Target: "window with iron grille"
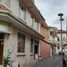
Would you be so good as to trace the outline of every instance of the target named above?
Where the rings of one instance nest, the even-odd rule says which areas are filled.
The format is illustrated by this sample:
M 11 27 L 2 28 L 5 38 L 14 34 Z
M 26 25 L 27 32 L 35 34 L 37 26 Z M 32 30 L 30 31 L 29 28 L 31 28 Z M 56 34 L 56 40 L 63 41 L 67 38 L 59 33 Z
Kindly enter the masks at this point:
M 24 35 L 20 33 L 18 33 L 18 52 L 25 52 L 25 35 Z

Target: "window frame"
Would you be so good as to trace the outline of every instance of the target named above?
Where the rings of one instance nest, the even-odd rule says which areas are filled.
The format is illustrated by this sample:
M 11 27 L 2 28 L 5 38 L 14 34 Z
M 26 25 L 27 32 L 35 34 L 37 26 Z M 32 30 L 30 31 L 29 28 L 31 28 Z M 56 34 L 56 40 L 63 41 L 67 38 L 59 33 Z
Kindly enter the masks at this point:
M 17 43 L 18 47 L 17 52 L 20 53 L 24 53 L 25 51 L 25 35 L 21 33 L 18 32 L 18 45 Z M 23 39 L 23 43 L 22 41 Z
M 20 17 L 21 18 L 24 20 L 26 20 L 26 8 L 24 6 L 24 4 L 23 6 L 20 2 L 19 5 Z M 23 13 L 24 14 L 22 14 L 22 13 Z M 23 18 L 22 16 L 23 15 Z

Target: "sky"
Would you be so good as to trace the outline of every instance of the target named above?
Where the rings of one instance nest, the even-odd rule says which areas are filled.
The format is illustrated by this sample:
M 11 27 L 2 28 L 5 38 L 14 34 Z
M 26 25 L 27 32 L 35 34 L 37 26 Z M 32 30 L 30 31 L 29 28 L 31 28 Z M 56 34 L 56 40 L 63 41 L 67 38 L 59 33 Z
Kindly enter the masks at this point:
M 63 29 L 65 30 L 66 29 L 66 25 L 67 15 L 67 0 L 35 0 L 35 4 L 38 9 L 41 13 L 44 18 L 45 18 L 46 22 L 49 26 L 56 27 L 59 29 L 60 29 L 60 25 L 62 23 L 58 20 L 61 18 L 57 15 L 60 13 L 63 13 L 64 15 L 63 16 L 64 20 L 62 24 Z

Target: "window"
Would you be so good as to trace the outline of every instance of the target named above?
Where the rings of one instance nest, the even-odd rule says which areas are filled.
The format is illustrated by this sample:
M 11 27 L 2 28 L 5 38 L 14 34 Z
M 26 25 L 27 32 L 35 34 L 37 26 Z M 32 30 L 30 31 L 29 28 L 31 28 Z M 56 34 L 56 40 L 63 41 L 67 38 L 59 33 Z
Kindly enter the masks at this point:
M 59 41 L 59 37 L 58 36 L 57 41 Z
M 32 21 L 32 22 L 31 26 L 34 27 L 34 18 L 31 17 Z
M 37 31 L 37 22 L 35 22 L 35 28 Z
M 39 30 L 39 23 L 37 23 L 37 30 Z
M 39 45 L 39 41 L 35 40 L 34 41 L 34 59 L 38 59 L 38 55 Z
M 31 43 L 30 48 L 30 52 L 33 53 L 33 46 L 34 48 L 33 44 L 34 46 L 33 38 L 31 38 Z
M 24 20 L 26 20 L 26 8 L 20 3 L 19 2 L 20 10 L 20 18 Z
M 32 52 L 37 53 L 38 49 L 39 41 L 35 40 L 32 38 L 31 39 L 31 43 L 30 52 L 32 53 L 34 53 Z
M 20 33 L 18 33 L 18 52 L 25 52 L 25 35 L 24 35 Z
M 0 0 L 9 7 L 10 7 L 10 0 Z
M 50 35 L 53 35 L 53 33 L 54 32 L 50 31 Z
M 34 29 L 38 31 L 39 31 L 39 22 L 35 19 L 34 25 Z

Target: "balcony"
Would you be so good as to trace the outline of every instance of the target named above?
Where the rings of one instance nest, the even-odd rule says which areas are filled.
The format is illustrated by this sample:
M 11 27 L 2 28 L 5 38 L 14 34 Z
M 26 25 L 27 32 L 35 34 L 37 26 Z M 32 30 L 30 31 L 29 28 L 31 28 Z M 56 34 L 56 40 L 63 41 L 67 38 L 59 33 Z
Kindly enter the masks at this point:
M 11 13 L 7 12 L 0 12 L 0 20 L 2 20 L 6 22 L 8 22 L 13 25 L 22 30 L 24 30 L 24 32 L 26 32 L 33 37 L 41 39 L 44 39 L 44 37 L 36 31 L 30 27 L 26 24 L 24 23 L 25 22 L 19 19 Z M 4 18 L 5 18 L 5 19 L 4 20 Z

